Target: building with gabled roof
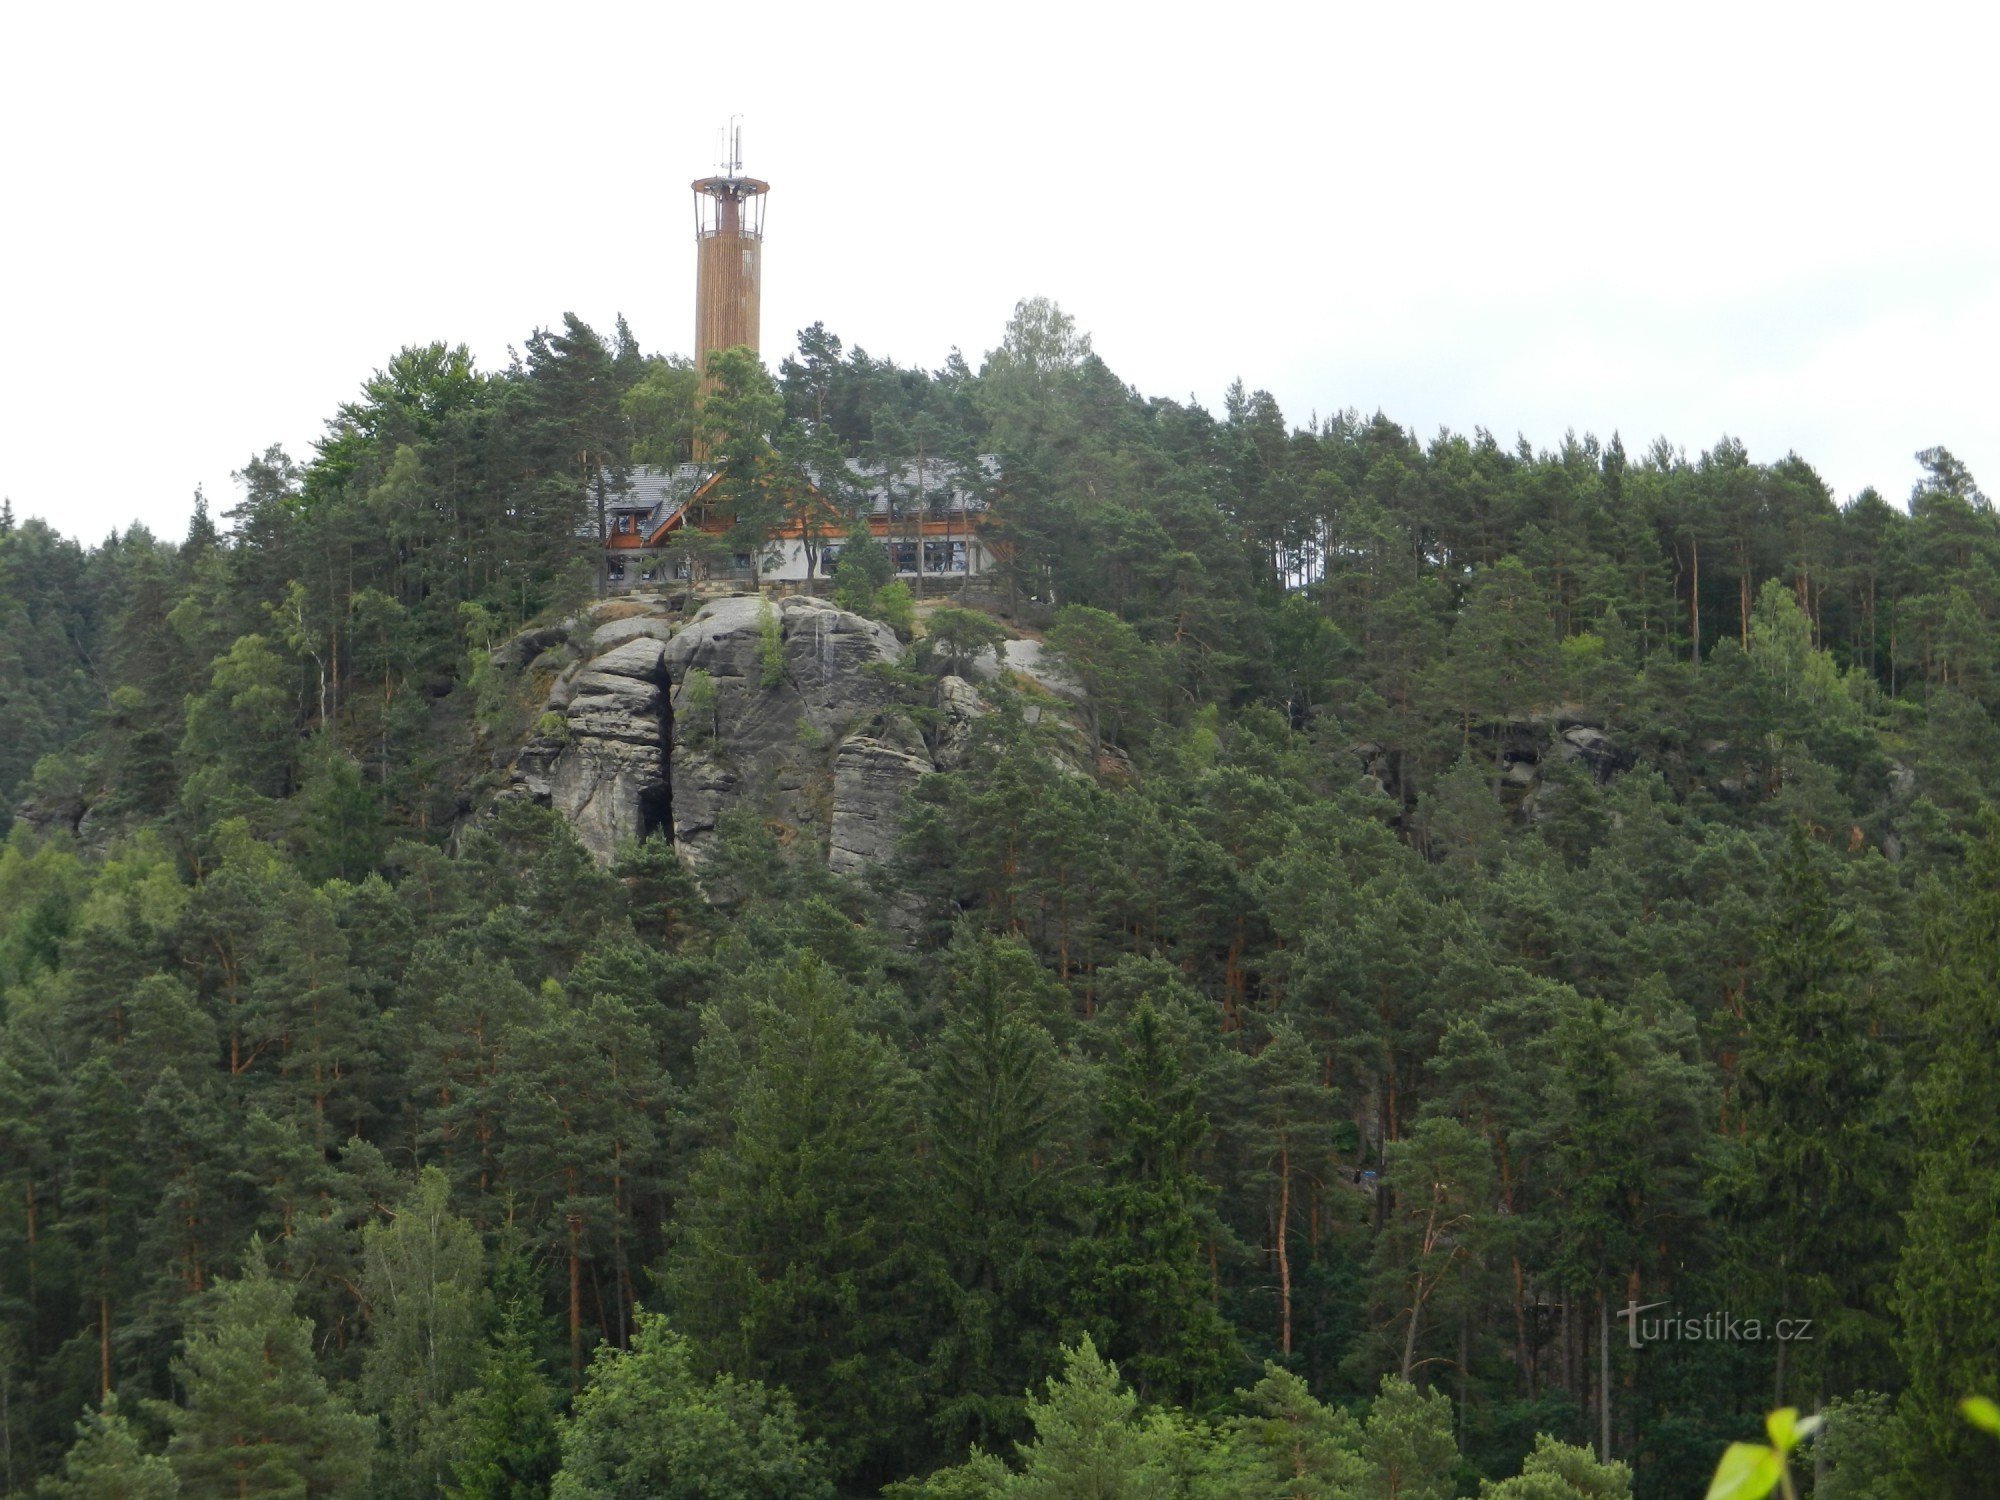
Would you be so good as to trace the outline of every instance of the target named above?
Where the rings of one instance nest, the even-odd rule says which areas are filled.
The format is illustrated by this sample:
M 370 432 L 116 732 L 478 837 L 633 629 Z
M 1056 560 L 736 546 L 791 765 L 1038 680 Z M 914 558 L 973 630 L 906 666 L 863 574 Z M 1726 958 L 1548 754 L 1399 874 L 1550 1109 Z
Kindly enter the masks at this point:
M 886 549 L 899 578 L 953 580 L 983 574 L 993 566 L 993 552 L 981 531 L 991 489 L 1000 475 L 998 458 L 983 454 L 969 466 L 934 462 L 885 467 L 848 460 L 838 484 L 829 485 L 820 473 L 807 476 L 823 518 L 810 529 L 798 518 L 776 528 L 756 553 L 724 548 L 731 518 L 710 508 L 720 471 L 696 464 L 632 469 L 628 489 L 606 498 L 606 581 L 614 593 L 645 584 L 704 577 L 796 583 L 837 573 L 839 548 L 857 521 Z

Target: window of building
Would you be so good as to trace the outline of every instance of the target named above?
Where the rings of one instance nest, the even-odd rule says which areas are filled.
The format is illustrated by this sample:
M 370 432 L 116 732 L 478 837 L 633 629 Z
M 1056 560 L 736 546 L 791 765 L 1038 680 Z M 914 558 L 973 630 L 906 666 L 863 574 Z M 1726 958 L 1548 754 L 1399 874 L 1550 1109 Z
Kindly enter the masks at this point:
M 924 566 L 927 573 L 941 574 L 948 573 L 961 573 L 967 571 L 967 543 L 962 539 L 926 540 L 924 544 Z
M 918 552 L 915 542 L 892 542 L 889 548 L 896 573 L 916 573 L 918 565 Z

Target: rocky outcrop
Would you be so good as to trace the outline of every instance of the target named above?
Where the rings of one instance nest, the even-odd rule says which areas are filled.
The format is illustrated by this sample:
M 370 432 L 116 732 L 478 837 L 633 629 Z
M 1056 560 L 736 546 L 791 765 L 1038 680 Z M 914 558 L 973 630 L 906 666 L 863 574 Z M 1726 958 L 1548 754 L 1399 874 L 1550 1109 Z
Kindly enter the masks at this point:
M 664 642 L 672 638 L 675 629 L 668 620 L 648 615 L 643 615 L 612 620 L 596 628 L 591 639 L 593 649 L 601 651 L 638 639 L 650 639 Z
M 1607 781 L 1610 777 L 1631 767 L 1635 757 L 1615 742 L 1609 734 L 1594 726 L 1578 724 L 1562 729 L 1556 741 L 1556 749 L 1564 760 L 1580 765 L 1599 783 Z
M 1476 759 L 1496 764 L 1500 782 L 1514 794 L 1530 801 L 1547 778 L 1547 767 L 1554 761 L 1576 766 L 1600 785 L 1635 765 L 1637 756 L 1602 728 L 1578 720 L 1565 710 L 1506 723 L 1475 726 L 1473 752 Z M 1402 755 L 1397 748 L 1377 741 L 1355 743 L 1347 748 L 1359 767 L 1361 784 L 1370 791 L 1394 797 L 1401 783 Z
M 933 735 L 932 754 L 937 770 L 953 770 L 963 762 L 970 748 L 974 726 L 989 710 L 973 684 L 955 675 L 947 675 L 939 679 L 936 690 L 937 725 Z
M 515 764 L 511 790 L 562 812 L 583 844 L 602 862 L 609 862 L 620 842 L 645 835 L 668 824 L 671 800 L 667 760 L 671 729 L 664 642 L 647 636 L 623 642 L 557 682 L 543 720 L 560 713 L 561 727 L 546 726 L 522 750 Z
M 519 671 L 549 649 L 565 643 L 571 629 L 567 623 L 528 628 L 522 631 L 490 652 L 492 664 L 503 671 Z
M 838 874 L 857 875 L 893 857 L 907 795 L 934 766 L 926 756 L 875 739 L 858 736 L 843 741 L 834 757 L 831 813 L 828 840 L 828 867 Z
M 718 823 L 728 810 L 742 805 L 813 838 L 831 853 L 833 827 L 895 826 L 909 779 L 839 773 L 843 746 L 856 736 L 891 746 L 910 737 L 889 724 L 899 718 L 897 690 L 882 669 L 897 662 L 902 648 L 889 628 L 807 596 L 770 604 L 752 596 L 710 601 L 666 646 L 666 660 L 685 725 L 671 752 L 675 843 L 697 871 L 705 861 Z M 888 844 L 854 833 L 858 844 L 886 856 Z M 766 620 L 776 632 L 776 651 L 767 668 Z M 689 679 L 705 673 L 706 687 L 691 691 Z
M 890 629 L 809 596 L 769 602 L 748 596 L 712 599 L 689 620 L 666 601 L 592 625 L 590 617 L 502 648 L 518 669 L 541 660 L 554 645 L 577 641 L 575 657 L 549 687 L 534 737 L 519 751 L 504 795 L 527 797 L 562 812 L 597 859 L 608 862 L 622 840 L 665 828 L 697 873 L 710 858 L 717 828 L 732 810 L 744 809 L 820 849 L 835 872 L 856 875 L 892 857 L 909 790 L 940 763 L 957 764 L 983 705 L 974 686 L 953 677 L 942 690 L 940 749 L 934 754 L 907 713 L 893 671 L 903 651 Z

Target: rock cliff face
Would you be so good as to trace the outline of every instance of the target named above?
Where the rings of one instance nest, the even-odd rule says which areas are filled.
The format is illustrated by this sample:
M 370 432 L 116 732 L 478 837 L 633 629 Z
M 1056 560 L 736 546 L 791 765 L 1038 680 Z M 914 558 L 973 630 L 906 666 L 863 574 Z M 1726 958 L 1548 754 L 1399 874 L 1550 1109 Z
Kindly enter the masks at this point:
M 711 600 L 685 621 L 667 600 L 585 632 L 577 628 L 549 638 L 589 641 L 551 688 L 535 736 L 519 752 L 503 795 L 524 796 L 561 811 L 596 858 L 607 863 L 622 840 L 664 829 L 697 873 L 710 858 L 718 823 L 735 808 L 783 825 L 821 851 L 835 872 L 855 875 L 891 857 L 909 790 L 939 764 L 899 702 L 897 687 L 884 670 L 898 662 L 902 649 L 890 629 L 810 597 L 766 603 L 752 596 Z M 971 719 L 984 709 L 971 685 L 950 679 L 940 748 L 948 762 L 962 753 Z M 505 665 L 523 665 L 550 642 L 508 645 Z
M 877 858 L 888 854 L 906 788 L 932 767 L 916 732 L 896 709 L 896 691 L 878 669 L 897 662 L 901 648 L 889 628 L 808 597 L 767 606 L 753 597 L 711 601 L 664 648 L 682 720 L 671 753 L 674 839 L 691 865 L 700 870 L 721 816 L 740 805 L 816 839 L 834 867 L 851 873 L 859 865 L 836 833 L 869 846 Z M 902 775 L 858 774 L 856 766 L 877 761 L 877 751 L 905 755 Z M 766 672 L 766 608 L 775 618 L 778 639 L 774 671 Z M 688 681 L 696 672 L 705 673 L 713 707 L 702 708 Z M 873 841 L 856 831 L 863 826 L 887 830 Z
M 641 837 L 666 825 L 672 803 L 666 752 L 671 738 L 668 676 L 664 667 L 665 643 L 644 636 L 623 641 L 557 683 L 542 719 L 549 726 L 524 746 L 513 771 L 512 790 L 561 812 L 594 855 L 607 863 L 621 840 Z M 549 722 L 554 715 L 561 718 L 560 729 Z

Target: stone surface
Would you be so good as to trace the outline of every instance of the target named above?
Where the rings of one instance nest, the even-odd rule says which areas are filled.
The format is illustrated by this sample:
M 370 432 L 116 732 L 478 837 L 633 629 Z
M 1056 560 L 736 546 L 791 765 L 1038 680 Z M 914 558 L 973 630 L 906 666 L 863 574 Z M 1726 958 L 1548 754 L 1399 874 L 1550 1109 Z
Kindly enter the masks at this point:
M 646 638 L 629 641 L 590 661 L 572 680 L 557 685 L 566 729 L 559 735 L 539 736 L 524 746 L 514 766 L 511 790 L 562 812 L 586 847 L 602 863 L 609 863 L 621 841 L 642 836 L 666 823 L 669 812 L 667 681 L 662 641 Z
M 1914 769 L 1902 760 L 1891 761 L 1888 776 L 1888 790 L 1891 803 L 1898 805 L 1908 803 L 1915 796 L 1917 779 Z
M 529 741 L 514 758 L 505 795 L 529 797 L 562 813 L 600 862 L 609 862 L 621 841 L 664 827 L 698 877 L 712 856 L 717 828 L 736 810 L 789 829 L 797 847 L 818 849 L 835 873 L 857 877 L 893 858 L 911 788 L 936 768 L 962 765 L 976 721 L 989 710 L 974 682 L 948 675 L 935 686 L 937 718 L 928 744 L 893 672 L 904 652 L 891 629 L 808 595 L 767 602 L 753 595 L 712 598 L 684 622 L 665 598 L 596 625 L 587 636 L 562 628 L 517 638 L 507 657 L 523 670 L 553 644 L 588 639 L 549 690 L 537 723 L 552 730 Z M 1053 684 L 1059 679 L 1033 643 L 1010 643 L 1006 665 Z M 915 920 L 908 899 L 885 890 L 885 918 L 897 926 Z M 713 701 L 696 719 L 688 683 L 697 671 L 708 676 Z M 776 629 L 776 672 L 767 672 L 772 629 Z M 1051 770 L 1075 771 L 1057 755 Z
M 677 705 L 684 701 L 689 672 L 707 672 L 716 690 L 712 724 L 684 727 L 672 754 L 672 802 L 675 842 L 697 871 L 705 861 L 717 824 L 733 807 L 746 807 L 761 817 L 790 825 L 830 849 L 837 806 L 837 764 L 842 743 L 857 734 L 889 745 L 902 737 L 893 686 L 870 667 L 895 663 L 902 653 L 892 630 L 814 598 L 800 596 L 768 604 L 754 597 L 726 597 L 708 602 L 665 648 Z M 874 818 L 900 818 L 900 790 L 893 803 L 868 804 L 868 787 L 887 783 L 854 781 L 844 815 L 855 827 Z M 779 677 L 764 683 L 763 638 L 767 610 L 779 633 Z
M 1601 729 L 1586 725 L 1574 725 L 1563 730 L 1557 740 L 1557 747 L 1563 759 L 1582 764 L 1599 783 L 1632 765 L 1632 757 Z
M 490 652 L 491 663 L 497 668 L 507 671 L 520 670 L 540 656 L 542 652 L 567 640 L 570 629 L 565 623 L 535 627 L 522 631 Z
M 831 816 L 828 843 L 828 867 L 838 874 L 856 875 L 893 857 L 907 795 L 920 779 L 932 770 L 932 763 L 923 756 L 874 739 L 856 736 L 842 742 L 834 758 Z
M 602 651 L 635 639 L 647 638 L 665 642 L 675 634 L 672 624 L 666 620 L 650 616 L 636 616 L 610 621 L 596 628 L 591 637 L 593 651 Z
M 1028 639 L 1006 641 L 1003 657 L 997 660 L 992 648 L 984 648 L 971 661 L 969 669 L 980 681 L 992 681 L 1004 672 L 1018 672 L 1050 693 L 1080 701 L 1084 694 L 1079 685 L 1059 667 L 1053 656 L 1041 642 Z
M 936 696 L 939 719 L 934 738 L 933 755 L 937 770 L 952 770 L 961 764 L 969 750 L 974 724 L 990 710 L 973 684 L 955 675 L 945 675 L 937 683 Z

